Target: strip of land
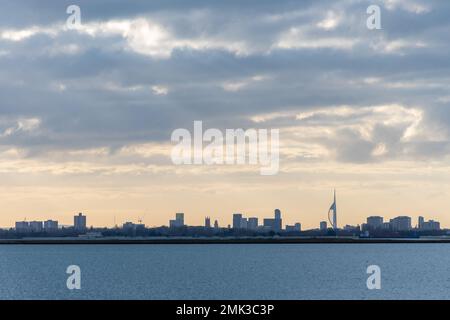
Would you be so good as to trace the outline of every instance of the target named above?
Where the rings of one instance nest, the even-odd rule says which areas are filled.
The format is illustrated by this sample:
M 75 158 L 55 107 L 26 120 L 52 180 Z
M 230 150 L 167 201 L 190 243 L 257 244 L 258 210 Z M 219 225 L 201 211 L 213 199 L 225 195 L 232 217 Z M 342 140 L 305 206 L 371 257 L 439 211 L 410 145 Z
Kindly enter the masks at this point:
M 0 244 L 9 245 L 23 244 L 24 245 L 53 245 L 57 244 L 74 245 L 87 244 L 91 245 L 110 244 L 119 244 L 123 245 L 128 244 L 365 244 L 388 243 L 450 243 L 450 238 L 379 238 L 363 238 L 341 237 L 262 237 L 236 238 L 232 237 L 220 238 L 185 238 L 181 237 L 173 238 L 168 237 L 166 238 L 96 238 L 92 239 L 80 238 L 34 238 L 12 239 L 0 239 Z

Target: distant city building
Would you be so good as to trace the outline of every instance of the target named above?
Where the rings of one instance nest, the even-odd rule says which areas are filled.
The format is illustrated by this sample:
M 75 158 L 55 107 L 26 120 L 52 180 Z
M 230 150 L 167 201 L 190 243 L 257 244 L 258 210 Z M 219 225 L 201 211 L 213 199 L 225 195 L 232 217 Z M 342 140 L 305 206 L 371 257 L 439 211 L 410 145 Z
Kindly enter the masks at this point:
M 300 223 L 296 223 L 293 225 L 286 225 L 285 230 L 285 231 L 290 232 L 300 232 L 301 230 L 301 225 Z
M 130 222 L 126 222 L 122 225 L 122 229 L 127 230 L 134 229 L 134 223 Z
M 274 231 L 281 231 L 282 229 L 282 224 L 281 211 L 279 209 L 275 209 L 274 212 Z
M 77 214 L 79 215 L 74 216 L 74 229 L 80 231 L 86 230 L 86 216 L 81 213 Z
M 238 229 L 242 228 L 241 226 L 242 218 L 242 214 L 240 213 L 236 213 L 234 214 L 233 215 L 233 226 L 232 224 L 233 229 Z
M 419 216 L 418 219 L 418 229 L 422 229 L 424 221 L 424 217 L 423 216 Z
M 412 229 L 411 224 L 411 218 L 407 216 L 400 216 L 390 220 L 390 226 L 393 231 L 409 231 Z
M 426 221 L 424 219 L 421 215 L 418 220 L 418 227 L 419 231 L 435 231 L 440 230 L 440 223 L 437 221 L 432 220 Z
M 30 221 L 29 223 L 29 227 L 30 231 L 35 232 L 42 232 L 43 230 L 43 222 L 41 221 Z
M 382 229 L 383 227 L 383 217 L 379 216 L 369 216 L 371 217 L 367 217 L 367 221 L 366 225 L 368 229 L 373 230 L 378 229 Z
M 320 230 L 322 231 L 326 231 L 327 229 L 327 222 L 325 221 L 321 221 L 320 224 Z
M 435 231 L 440 230 L 440 222 L 432 220 L 430 220 L 428 221 L 423 223 L 422 229 L 420 230 L 429 231 Z
M 247 228 L 251 230 L 256 230 L 258 227 L 258 218 L 256 217 L 250 217 L 249 219 L 248 217 Z
M 132 222 L 125 222 L 122 227 L 123 230 L 126 231 L 135 231 L 139 229 L 145 229 L 145 225 L 143 224 L 136 224 Z
M 274 223 L 275 225 L 274 220 L 276 219 L 270 218 L 264 218 L 263 221 L 263 225 L 264 229 L 271 230 L 275 229 L 274 228 Z
M 214 224 L 214 228 L 217 229 L 219 229 L 219 225 L 218 220 L 215 220 Z
M 184 226 L 185 225 L 184 220 L 184 213 L 176 213 L 176 217 L 175 221 L 176 220 L 178 225 L 180 226 Z
M 15 228 L 16 232 L 29 232 L 29 223 L 26 221 L 18 221 L 16 222 L 15 223 Z
M 210 217 L 205 217 L 205 228 L 211 228 L 211 222 Z
M 169 227 L 172 228 L 179 227 L 183 227 L 184 225 L 184 213 L 176 213 L 175 218 L 175 220 L 170 220 L 169 223 Z
M 240 225 L 241 229 L 247 229 L 248 222 L 247 218 L 243 218 L 241 219 L 241 223 Z
M 58 221 L 48 220 L 46 221 L 44 221 L 43 226 L 45 231 L 51 232 L 52 231 L 57 231 L 58 229 Z
M 345 225 L 343 229 L 344 231 L 351 232 L 360 232 L 360 226 Z
M 263 221 L 263 227 L 267 230 L 271 230 L 277 232 L 281 231 L 282 229 L 282 225 L 281 212 L 279 209 L 275 209 L 274 212 L 274 218 L 264 218 Z
M 331 225 L 331 228 L 335 231 L 339 230 L 338 229 L 337 218 L 337 209 L 336 194 L 336 190 L 334 190 L 334 200 L 328 212 L 328 219 Z

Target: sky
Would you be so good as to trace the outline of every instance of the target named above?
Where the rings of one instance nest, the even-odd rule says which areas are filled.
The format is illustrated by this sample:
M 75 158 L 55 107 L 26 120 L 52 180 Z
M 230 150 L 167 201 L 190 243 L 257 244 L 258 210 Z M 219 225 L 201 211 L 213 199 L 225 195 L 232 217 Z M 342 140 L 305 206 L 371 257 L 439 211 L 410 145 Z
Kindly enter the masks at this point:
M 339 226 L 362 224 L 369 215 L 382 215 L 387 219 L 400 215 L 410 215 L 415 225 L 418 215 L 437 220 L 450 228 L 450 58 L 450 2 L 434 0 L 338 1 L 238 0 L 216 1 L 184 0 L 120 1 L 116 0 L 76 1 L 4 1 L 0 6 L 0 226 L 13 226 L 15 220 L 55 219 L 64 224 L 73 224 L 73 215 L 81 211 L 88 215 L 88 225 L 111 226 L 141 219 L 148 226 L 166 225 L 176 212 L 184 212 L 186 224 L 201 225 L 207 215 L 224 227 L 231 223 L 232 212 L 241 212 L 246 216 L 271 217 L 275 208 L 281 209 L 284 224 L 302 223 L 304 229 L 318 227 L 319 221 L 325 220 L 336 187 Z M 280 129 L 280 161 L 278 175 L 263 176 L 256 165 L 175 165 L 171 159 L 171 133 L 180 127 L 193 131 L 193 122 L 199 120 L 205 128 L 230 129 Z M 366 26 L 368 5 L 379 5 L 381 29 L 370 30 Z M 81 10 L 81 25 L 68 29 L 66 8 L 77 4 Z

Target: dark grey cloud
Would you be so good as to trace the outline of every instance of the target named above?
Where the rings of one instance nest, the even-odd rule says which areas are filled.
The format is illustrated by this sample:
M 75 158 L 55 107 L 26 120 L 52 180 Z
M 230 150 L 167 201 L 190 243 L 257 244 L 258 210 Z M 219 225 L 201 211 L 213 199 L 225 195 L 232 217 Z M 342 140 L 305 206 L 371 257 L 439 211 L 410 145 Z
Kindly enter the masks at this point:
M 83 24 L 96 26 L 109 21 L 130 21 L 138 19 L 160 26 L 168 36 L 164 43 L 141 47 L 150 35 L 138 35 L 133 40 L 119 32 L 97 32 L 94 37 L 84 32 L 62 30 L 66 18 L 65 9 L 71 1 L 4 1 L 0 13 L 0 32 L 40 29 L 35 34 L 17 42 L 0 36 L 0 119 L 0 144 L 28 149 L 32 155 L 43 151 L 103 147 L 115 149 L 134 143 L 167 142 L 173 129 L 181 127 L 191 128 L 193 120 L 203 120 L 206 126 L 221 128 L 261 126 L 304 126 L 313 128 L 321 124 L 337 131 L 335 139 L 316 137 L 313 141 L 335 151 L 338 161 L 368 162 L 401 158 L 442 157 L 448 151 L 448 128 L 450 117 L 449 81 L 450 67 L 449 57 L 450 4 L 442 1 L 405 1 L 377 2 L 382 8 L 382 30 L 369 31 L 365 26 L 367 7 L 372 1 L 225 1 L 215 3 L 204 1 L 106 1 L 77 1 L 82 10 Z M 405 140 L 404 135 L 412 123 L 388 123 L 389 112 L 384 113 L 383 121 L 370 120 L 360 114 L 346 116 L 317 114 L 306 121 L 295 119 L 295 114 L 346 106 L 354 110 L 381 105 L 400 105 L 407 109 L 422 111 L 419 125 L 425 132 Z M 19 129 L 6 135 L 6 130 L 17 127 L 20 119 L 40 119 L 39 127 L 28 130 Z M 253 116 L 275 113 L 291 114 L 261 123 L 250 121 Z M 372 125 L 372 137 L 363 137 L 351 125 Z M 331 17 L 337 25 L 326 29 L 320 28 L 319 23 Z M 382 156 L 374 157 L 373 150 L 382 143 L 387 151 Z M 167 88 L 167 94 L 155 94 L 154 86 Z M 151 51 L 167 48 L 166 56 L 155 55 Z

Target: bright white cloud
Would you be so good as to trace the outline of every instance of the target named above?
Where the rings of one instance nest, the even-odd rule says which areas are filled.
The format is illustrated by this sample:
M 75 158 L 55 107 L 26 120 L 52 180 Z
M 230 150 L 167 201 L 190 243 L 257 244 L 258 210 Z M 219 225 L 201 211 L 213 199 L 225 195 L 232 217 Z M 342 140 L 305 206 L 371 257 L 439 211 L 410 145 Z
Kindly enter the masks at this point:
M 0 38 L 6 40 L 17 42 L 17 41 L 21 41 L 36 35 L 42 34 L 54 37 L 58 34 L 58 28 L 34 26 L 33 27 L 22 29 L 7 29 L 0 32 Z
M 331 30 L 336 28 L 339 24 L 341 20 L 342 19 L 340 15 L 333 11 L 328 11 L 326 16 L 324 19 L 317 23 L 317 26 L 322 29 L 327 30 Z
M 282 33 L 277 42 L 273 46 L 273 48 L 290 49 L 309 49 L 328 48 L 333 49 L 348 50 L 352 49 L 359 40 L 355 38 L 348 38 L 336 36 L 334 37 L 327 36 L 319 37 L 315 37 L 309 36 L 304 28 L 300 27 L 292 27 L 287 31 Z
M 22 118 L 14 121 L 14 125 L 10 126 L 3 130 L 3 133 L 0 134 L 0 137 L 6 137 L 11 136 L 19 132 L 30 132 L 35 130 L 40 126 L 41 122 L 41 120 L 37 118 Z M 0 124 L 6 124 L 10 122 L 9 120 L 1 120 Z
M 155 85 L 151 87 L 153 94 L 158 95 L 164 96 L 168 94 L 169 92 L 169 88 L 166 86 L 159 85 Z

